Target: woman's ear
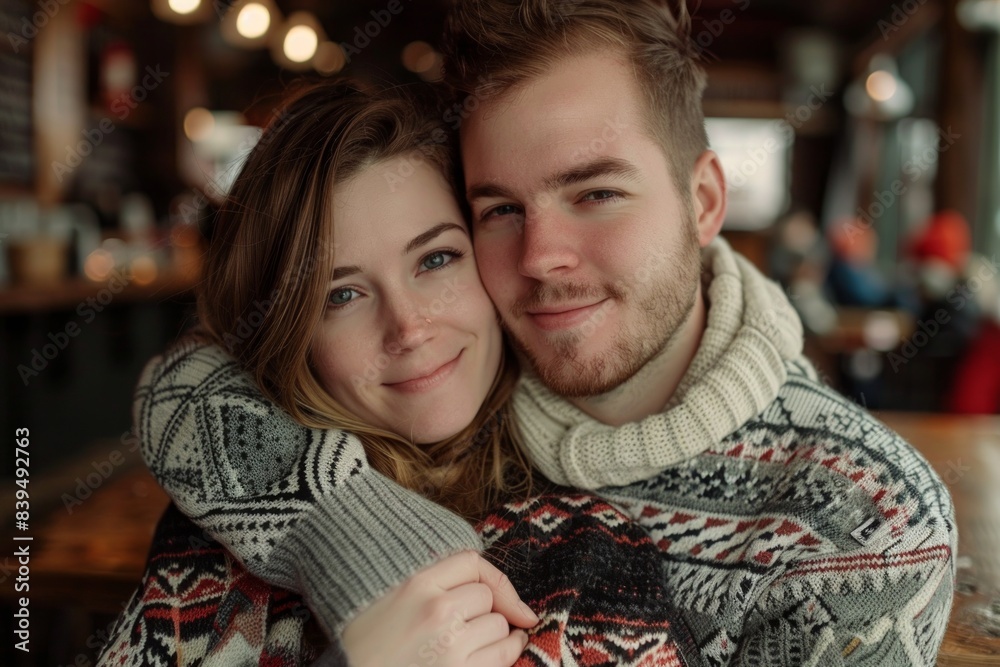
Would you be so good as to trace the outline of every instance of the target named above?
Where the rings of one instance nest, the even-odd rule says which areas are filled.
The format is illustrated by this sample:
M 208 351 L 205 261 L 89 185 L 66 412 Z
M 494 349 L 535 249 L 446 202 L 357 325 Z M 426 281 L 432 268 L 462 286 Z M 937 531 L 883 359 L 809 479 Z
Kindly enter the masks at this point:
M 727 208 L 727 197 L 725 177 L 719 158 L 714 151 L 708 150 L 699 156 L 692 171 L 691 184 L 691 192 L 700 247 L 706 247 L 718 234 L 724 221 Z

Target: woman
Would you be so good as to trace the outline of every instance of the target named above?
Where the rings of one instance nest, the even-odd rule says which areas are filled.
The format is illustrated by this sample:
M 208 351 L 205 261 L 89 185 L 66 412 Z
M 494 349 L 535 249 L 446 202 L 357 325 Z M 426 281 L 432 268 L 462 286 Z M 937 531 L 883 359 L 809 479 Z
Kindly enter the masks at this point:
M 251 574 L 271 584 L 301 593 L 327 638 L 337 640 L 353 666 L 422 663 L 510 666 L 528 642 L 524 629 L 539 621 L 495 567 L 473 552 L 483 548 L 473 522 L 492 543 L 493 556 L 544 610 L 535 650 L 558 656 L 581 609 L 590 623 L 613 623 L 603 636 L 643 636 L 645 649 L 675 654 L 654 552 L 646 534 L 592 499 L 545 495 L 528 502 L 533 481 L 506 406 L 518 374 L 477 273 L 469 235 L 455 194 L 451 145 L 432 113 L 397 92 L 368 92 L 346 81 L 309 88 L 289 102 L 280 124 L 268 128 L 250 155 L 216 221 L 199 296 L 200 331 L 148 365 L 137 392 L 135 416 L 147 463 L 184 514 L 236 556 Z M 132 646 L 173 641 L 165 630 L 151 641 L 136 602 L 107 650 L 106 658 L 119 664 Z M 541 559 L 531 550 L 575 543 L 592 529 L 603 536 L 620 532 L 631 549 L 627 558 L 615 557 L 616 541 L 589 540 L 582 561 L 553 548 Z M 614 563 L 632 574 L 636 586 L 605 579 L 601 569 Z M 602 590 L 603 609 L 578 602 L 587 590 Z M 539 639 L 554 622 L 557 641 Z M 232 581 L 233 562 L 217 566 Z

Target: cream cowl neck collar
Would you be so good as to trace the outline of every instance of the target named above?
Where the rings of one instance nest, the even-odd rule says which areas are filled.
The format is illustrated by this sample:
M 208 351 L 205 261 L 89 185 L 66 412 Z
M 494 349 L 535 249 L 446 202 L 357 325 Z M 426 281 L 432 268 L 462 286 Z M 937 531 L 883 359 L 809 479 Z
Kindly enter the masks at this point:
M 787 376 L 786 362 L 802 356 L 802 323 L 780 287 L 763 276 L 749 261 L 736 253 L 719 237 L 703 250 L 702 262 L 708 307 L 706 326 L 698 349 L 668 405 L 660 413 L 617 427 L 602 424 L 547 389 L 532 371 L 526 370 L 511 401 L 532 462 L 550 481 L 584 490 L 627 484 L 647 478 L 706 451 L 760 412 L 774 399 Z

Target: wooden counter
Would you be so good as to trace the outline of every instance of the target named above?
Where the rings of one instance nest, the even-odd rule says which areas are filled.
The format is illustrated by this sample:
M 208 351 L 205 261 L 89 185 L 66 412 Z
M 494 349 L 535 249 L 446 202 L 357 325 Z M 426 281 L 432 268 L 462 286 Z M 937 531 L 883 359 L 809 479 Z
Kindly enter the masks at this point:
M 938 657 L 939 667 L 974 665 L 1000 665 L 1000 417 L 975 417 L 879 412 L 876 416 L 907 439 L 924 455 L 946 483 L 955 504 L 959 538 L 956 592 L 950 623 Z

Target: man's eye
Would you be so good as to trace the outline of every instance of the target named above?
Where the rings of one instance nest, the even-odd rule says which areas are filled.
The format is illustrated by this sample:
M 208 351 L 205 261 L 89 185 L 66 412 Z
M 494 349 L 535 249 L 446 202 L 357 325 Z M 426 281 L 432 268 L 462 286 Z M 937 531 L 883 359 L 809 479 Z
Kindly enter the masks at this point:
M 507 204 L 497 206 L 482 213 L 480 217 L 481 220 L 487 220 L 492 218 L 503 217 L 511 215 L 516 215 L 520 213 L 518 206 Z
M 328 301 L 329 305 L 336 307 L 342 306 L 347 304 L 354 300 L 352 294 L 360 296 L 360 295 L 355 289 L 348 287 L 338 288 L 331 291 Z
M 585 194 L 582 200 L 587 201 L 605 201 L 619 198 L 621 195 L 617 192 L 609 190 L 596 190 Z

